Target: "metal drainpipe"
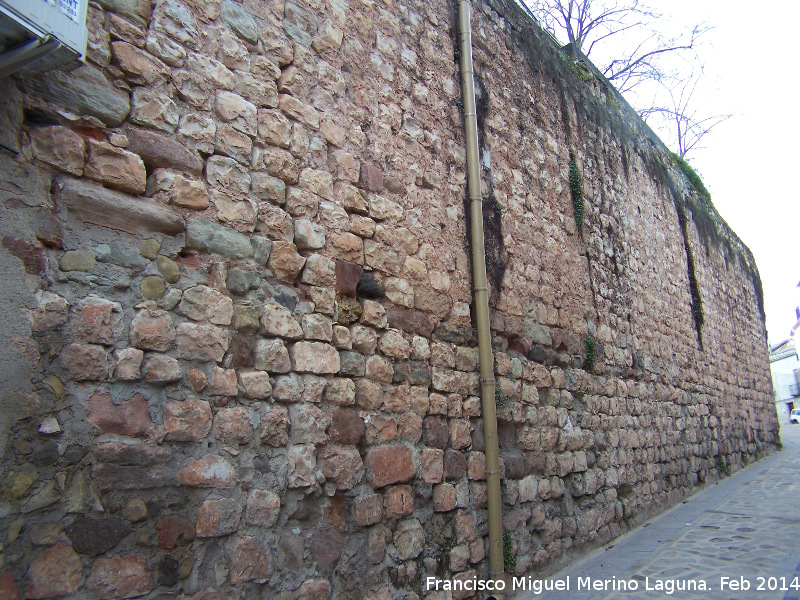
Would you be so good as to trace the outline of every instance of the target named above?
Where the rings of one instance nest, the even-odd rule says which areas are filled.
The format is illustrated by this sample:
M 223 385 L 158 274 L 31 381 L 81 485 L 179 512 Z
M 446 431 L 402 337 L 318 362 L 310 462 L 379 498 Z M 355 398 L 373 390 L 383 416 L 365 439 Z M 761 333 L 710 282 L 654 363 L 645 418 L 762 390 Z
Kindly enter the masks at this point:
M 461 67 L 466 140 L 468 183 L 470 207 L 474 302 L 479 348 L 481 393 L 485 440 L 486 471 L 489 521 L 489 575 L 492 580 L 503 579 L 504 568 L 503 551 L 499 456 L 496 410 L 494 368 L 488 306 L 488 290 L 486 270 L 478 141 L 476 106 L 474 86 L 471 35 L 470 0 L 459 0 L 459 23 L 461 47 Z

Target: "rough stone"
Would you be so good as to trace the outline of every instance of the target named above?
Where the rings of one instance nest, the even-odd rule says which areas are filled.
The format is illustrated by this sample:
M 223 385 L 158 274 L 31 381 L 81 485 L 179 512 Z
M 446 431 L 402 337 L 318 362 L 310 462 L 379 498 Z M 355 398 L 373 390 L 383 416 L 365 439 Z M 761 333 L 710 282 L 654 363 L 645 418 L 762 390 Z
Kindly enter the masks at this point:
M 147 569 L 144 557 L 140 554 L 134 555 L 117 555 L 110 558 L 100 558 L 94 564 L 88 582 L 88 586 L 94 593 L 106 598 L 131 598 L 143 595 L 149 591 L 154 585 L 154 577 Z
M 46 548 L 34 559 L 29 568 L 26 576 L 27 582 L 26 598 L 36 599 L 68 596 L 76 592 L 81 582 L 81 573 L 83 566 L 81 560 L 71 547 L 66 544 L 59 542 L 53 546 Z
M 342 378 L 336 378 L 329 381 L 325 389 L 324 396 L 324 400 L 331 404 L 339 406 L 345 406 L 354 404 L 356 394 L 355 387 L 355 383 L 352 379 Z
M 208 402 L 193 397 L 179 402 L 168 402 L 164 409 L 163 423 L 166 432 L 165 439 L 171 441 L 202 441 L 211 429 L 211 410 Z
M 100 70 L 87 64 L 68 74 L 57 70 L 49 71 L 45 74 L 25 78 L 21 85 L 23 90 L 49 100 L 76 115 L 84 115 L 97 118 L 107 126 L 114 127 L 120 125 L 128 115 L 130 108 L 129 95 L 111 85 Z
M 298 590 L 297 600 L 326 600 L 330 597 L 331 589 L 330 584 L 327 580 L 321 579 L 313 579 L 304 582 Z
M 256 347 L 254 363 L 254 367 L 262 371 L 267 371 L 275 373 L 288 373 L 291 369 L 291 362 L 288 351 L 282 341 L 278 339 L 273 339 L 269 340 L 259 340 Z
M 277 303 L 267 303 L 264 306 L 260 322 L 262 332 L 268 335 L 282 337 L 291 340 L 298 340 L 303 338 L 303 331 L 300 325 L 289 310 Z M 272 362 L 283 354 L 275 344 L 280 340 L 270 340 L 270 345 L 262 344 L 263 340 L 260 340 L 258 347 L 262 347 L 271 354 L 266 357 Z M 278 351 L 278 355 L 274 354 Z
M 120 304 L 103 299 L 96 296 L 89 296 L 73 305 L 72 334 L 82 342 L 108 345 L 112 345 L 120 335 L 121 331 L 122 309 Z
M 424 530 L 418 519 L 410 518 L 399 522 L 395 531 L 393 539 L 395 550 L 400 560 L 408 560 L 416 557 L 423 552 L 426 538 Z
M 280 278 L 291 283 L 296 279 L 303 267 L 306 260 L 297 253 L 297 247 L 293 243 L 285 241 L 280 240 L 274 241 L 268 264 L 269 268 Z
M 303 444 L 289 446 L 288 458 L 289 462 L 288 485 L 289 488 L 298 488 L 307 487 L 317 482 L 316 469 L 317 471 L 315 450 L 313 444 Z
M 374 488 L 380 488 L 390 484 L 404 482 L 413 478 L 415 474 L 415 469 L 412 459 L 412 452 L 409 447 L 397 445 L 392 445 L 375 448 L 369 448 L 366 457 L 366 466 L 369 481 Z
M 386 519 L 393 520 L 412 514 L 414 510 L 414 494 L 410 485 L 398 485 L 386 489 L 383 494 L 384 504 L 384 514 Z
M 247 259 L 254 255 L 254 249 L 248 237 L 230 228 L 208 221 L 196 219 L 189 221 L 186 225 L 186 248 L 217 254 L 235 260 Z
M 73 550 L 81 554 L 96 555 L 103 554 L 114 548 L 131 530 L 122 520 L 116 518 L 94 519 L 80 515 L 65 528 L 66 532 L 72 542 Z
M 177 474 L 177 481 L 183 485 L 195 487 L 229 487 L 235 484 L 235 471 L 229 462 L 220 456 L 214 455 L 207 455 L 201 459 L 193 460 L 179 470 Z
M 198 521 L 196 527 L 196 535 L 201 538 L 208 537 L 219 537 L 235 533 L 239 527 L 242 511 L 241 505 L 232 498 L 205 500 L 198 509 Z
M 210 204 L 210 196 L 202 181 L 189 178 L 180 173 L 171 170 L 157 169 L 148 178 L 146 190 L 147 195 L 166 204 L 173 204 L 182 208 L 201 211 L 206 209 Z
M 145 350 L 165 351 L 171 346 L 175 339 L 176 331 L 169 312 L 157 309 L 143 309 L 136 314 L 130 326 L 130 341 L 133 346 Z
M 155 301 L 161 299 L 166 291 L 166 281 L 160 276 L 151 275 L 144 278 L 140 284 L 140 292 L 145 299 Z
M 63 271 L 67 272 L 71 271 L 92 272 L 96 264 L 96 258 L 91 254 L 82 250 L 70 250 L 63 254 L 59 261 L 59 268 Z M 26 265 L 26 271 L 32 274 L 40 272 L 44 268 L 30 268 Z M 8 244 L 3 244 L 8 248 Z M 7 240 L 4 237 L 4 242 Z
M 176 235 L 184 230 L 184 222 L 182 217 L 171 209 L 159 203 L 143 198 L 133 198 L 127 195 L 87 181 L 68 179 L 61 179 L 58 184 L 60 198 L 64 205 L 82 221 L 134 234 L 157 232 L 169 235 Z
M 246 523 L 263 527 L 272 527 L 277 523 L 280 513 L 280 509 L 281 505 L 280 498 L 276 493 L 268 490 L 251 490 L 248 496 L 247 502 Z
M 279 447 L 285 446 L 288 441 L 288 431 L 290 420 L 289 421 L 288 409 L 280 405 L 272 405 L 269 412 L 262 415 L 259 432 L 259 436 L 262 442 L 270 446 Z
M 155 528 L 158 538 L 158 545 L 160 549 L 169 550 L 189 544 L 195 537 L 195 524 L 185 518 L 178 515 L 169 515 L 162 518 L 156 523 Z
M 252 16 L 240 5 L 230 0 L 222 0 L 221 15 L 222 19 L 237 35 L 255 45 L 258 35 L 258 26 Z
M 214 432 L 218 439 L 227 444 L 246 444 L 250 442 L 253 436 L 253 430 L 250 424 L 247 410 L 243 407 L 232 407 L 228 408 L 223 408 L 218 411 L 214 419 Z
M 364 474 L 364 465 L 358 450 L 354 448 L 329 445 L 320 451 L 317 459 L 317 463 L 326 479 L 334 484 L 338 490 L 349 490 L 360 482 Z
M 85 144 L 83 138 L 66 127 L 60 126 L 50 126 L 46 127 L 38 127 L 31 130 L 30 134 L 32 149 L 36 158 L 62 171 L 78 176 L 83 175 L 85 160 Z
M 271 575 L 271 555 L 262 542 L 251 536 L 245 536 L 235 541 L 228 551 L 231 564 L 231 584 L 236 585 L 249 581 L 254 581 L 258 583 L 265 583 Z
M 88 399 L 89 409 L 88 419 L 104 433 L 114 433 L 127 436 L 140 437 L 146 435 L 148 431 L 155 426 L 151 418 L 147 400 L 140 394 L 134 394 L 130 399 L 114 404 L 110 395 L 97 392 Z
M 233 315 L 233 303 L 230 298 L 207 286 L 199 285 L 188 289 L 184 291 L 178 310 L 181 314 L 195 321 L 209 321 L 214 324 L 221 325 L 230 325 Z
M 200 323 L 180 323 L 176 329 L 176 338 L 177 352 L 179 357 L 189 360 L 221 361 L 230 343 L 228 330 L 210 324 Z
M 141 369 L 142 373 L 142 378 L 145 382 L 159 384 L 165 384 L 172 383 L 182 380 L 183 373 L 179 363 L 175 358 L 161 353 L 148 353 L 144 358 Z
M 294 370 L 300 372 L 304 372 L 320 374 L 334 374 L 339 372 L 341 366 L 339 353 L 336 348 L 330 345 L 318 342 L 297 342 L 290 350 L 290 354 Z
M 159 59 L 129 43 L 122 41 L 111 42 L 111 49 L 114 60 L 122 71 L 126 74 L 128 80 L 135 84 L 148 85 L 165 80 L 169 74 L 169 68 Z
M 155 89 L 140 87 L 135 87 L 132 96 L 130 120 L 134 123 L 170 133 L 174 132 L 179 122 L 180 112 L 175 102 L 168 96 L 159 92 Z
M 383 179 L 383 172 L 375 166 L 366 164 L 362 164 L 359 185 L 370 192 L 381 192 L 384 186 Z
M 192 151 L 169 135 L 145 129 L 130 127 L 125 132 L 128 142 L 127 150 L 140 156 L 146 168 L 150 171 L 157 169 L 175 169 L 197 175 L 201 173 L 204 164 L 196 151 Z
M 360 441 L 365 431 L 365 427 L 364 420 L 353 410 L 342 408 L 338 408 L 333 411 L 331 418 L 331 424 L 328 432 L 331 442 L 346 445 L 357 445 Z
M 269 375 L 262 371 L 241 371 L 237 372 L 239 385 L 242 390 L 242 395 L 246 398 L 251 399 L 264 400 L 268 399 L 272 392 L 272 388 Z

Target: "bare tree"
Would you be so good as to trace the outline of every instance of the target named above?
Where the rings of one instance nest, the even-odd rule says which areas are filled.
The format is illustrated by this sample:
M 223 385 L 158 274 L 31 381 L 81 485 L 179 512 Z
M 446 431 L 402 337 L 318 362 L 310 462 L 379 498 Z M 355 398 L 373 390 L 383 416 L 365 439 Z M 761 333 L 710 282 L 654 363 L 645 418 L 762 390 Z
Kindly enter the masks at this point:
M 663 134 L 681 158 L 694 149 L 698 149 L 701 141 L 713 128 L 729 118 L 730 114 L 706 115 L 694 105 L 694 96 L 703 73 L 696 50 L 701 36 L 711 28 L 700 23 L 668 36 L 664 32 L 670 28 L 663 19 L 663 14 L 639 0 L 525 0 L 528 7 L 544 28 L 588 57 L 614 86 L 625 95 L 648 123 Z
M 665 55 L 691 52 L 708 28 L 701 24 L 673 36 L 663 36 L 656 22 L 663 17 L 661 13 L 637 0 L 618 1 L 610 0 L 527 0 L 527 5 L 545 28 L 558 38 L 565 36 L 567 41 L 592 60 L 622 94 L 645 81 L 658 81 L 670 75 L 661 60 Z M 619 52 L 609 55 L 608 47 L 620 48 Z M 604 54 L 609 58 L 597 60 L 593 54 Z M 624 36 L 624 47 L 621 41 Z
M 693 102 L 693 96 L 703 75 L 703 70 L 696 74 L 693 70 L 688 78 L 659 82 L 663 92 L 658 95 L 663 104 L 657 105 L 654 100 L 653 106 L 639 111 L 640 115 L 650 124 L 663 131 L 668 131 L 678 155 L 683 159 L 691 151 L 701 148 L 700 144 L 702 140 L 713 128 L 730 118 L 732 114 L 705 115 Z

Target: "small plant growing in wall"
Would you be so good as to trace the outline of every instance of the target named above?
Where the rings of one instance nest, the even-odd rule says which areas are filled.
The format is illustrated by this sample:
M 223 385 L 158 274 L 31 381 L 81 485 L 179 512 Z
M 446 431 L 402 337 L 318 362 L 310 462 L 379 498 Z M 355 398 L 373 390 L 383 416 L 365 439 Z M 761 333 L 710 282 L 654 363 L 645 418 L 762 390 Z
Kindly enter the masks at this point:
M 597 343 L 595 339 L 591 336 L 585 338 L 586 357 L 585 364 L 585 370 L 592 371 L 594 368 L 597 356 Z
M 728 477 L 732 474 L 729 466 L 725 462 L 721 457 L 715 465 L 718 472 L 721 477 L 723 476 Z
M 501 393 L 499 386 L 495 386 L 495 399 L 497 408 L 502 408 L 508 406 L 509 400 L 510 400 L 508 396 Z
M 513 553 L 513 544 L 510 532 L 505 531 L 503 534 L 503 550 L 504 570 L 508 573 L 514 573 L 516 566 L 516 559 Z
M 584 202 L 582 188 L 582 176 L 579 170 L 573 153 L 570 150 L 569 177 L 569 184 L 574 210 L 574 217 L 579 232 L 582 228 L 584 213 Z

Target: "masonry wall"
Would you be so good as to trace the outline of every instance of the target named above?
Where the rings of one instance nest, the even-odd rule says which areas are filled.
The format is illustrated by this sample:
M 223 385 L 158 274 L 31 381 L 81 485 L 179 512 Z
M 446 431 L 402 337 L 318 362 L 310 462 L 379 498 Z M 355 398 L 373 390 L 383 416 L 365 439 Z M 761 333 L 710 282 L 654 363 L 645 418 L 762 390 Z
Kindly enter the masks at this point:
M 453 3 L 388 0 L 196 1 L 101 0 L 91 4 L 88 64 L 72 73 L 10 78 L 0 82 L 0 222 L 4 345 L 0 347 L 3 561 L 0 591 L 28 598 L 373 598 L 450 598 L 449 593 L 425 591 L 425 577 L 486 577 L 486 487 L 465 209 L 465 158 Z M 509 0 L 476 1 L 473 15 L 493 336 L 495 350 L 508 571 L 536 576 L 778 447 L 759 282 L 752 255 L 689 184 L 659 142 L 588 68 L 565 57 Z M 573 195 L 583 195 L 584 221 L 577 226 Z

